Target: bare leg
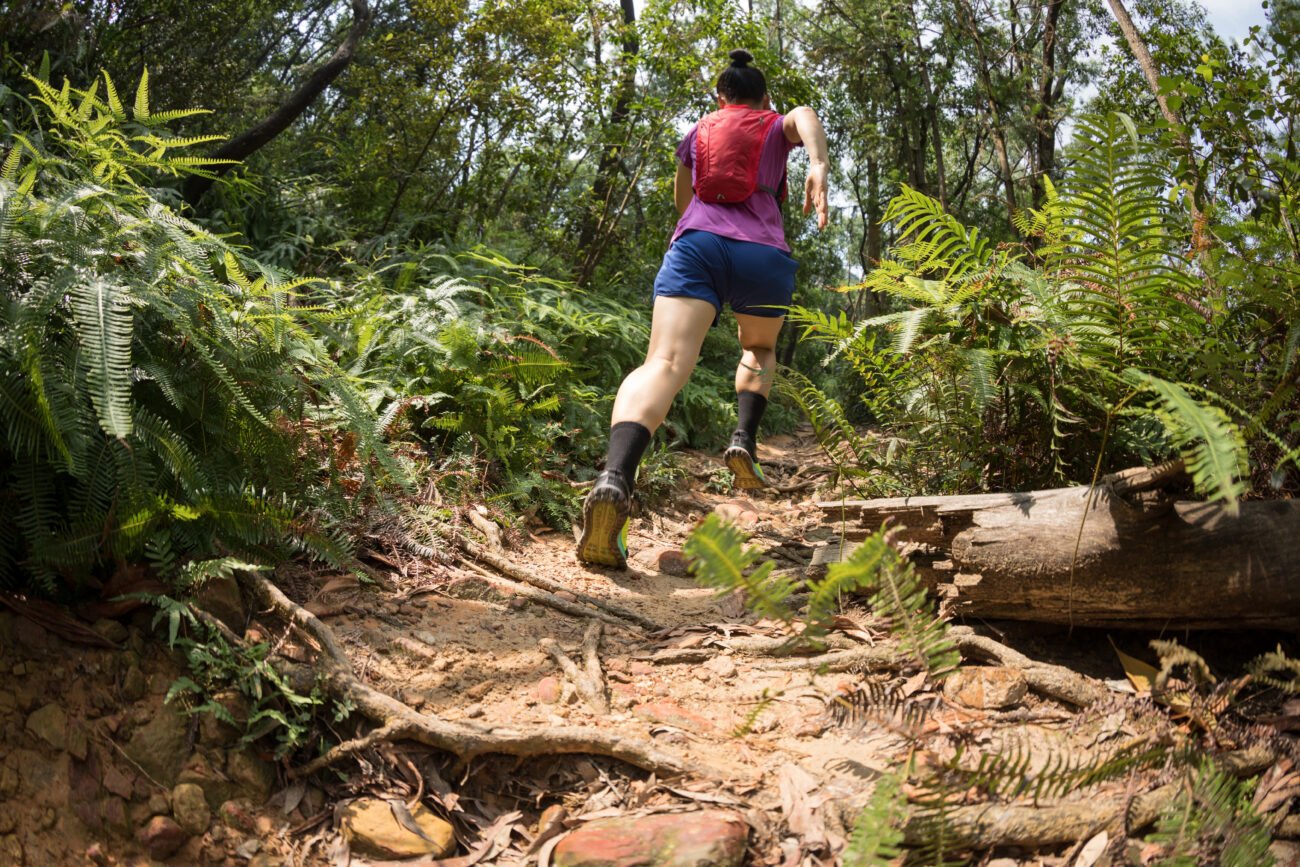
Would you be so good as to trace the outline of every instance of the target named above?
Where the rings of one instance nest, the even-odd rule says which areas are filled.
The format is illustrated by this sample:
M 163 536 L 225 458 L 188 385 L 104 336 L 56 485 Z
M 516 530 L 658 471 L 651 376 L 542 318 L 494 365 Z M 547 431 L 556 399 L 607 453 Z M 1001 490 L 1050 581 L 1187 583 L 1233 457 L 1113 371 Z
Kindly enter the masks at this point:
M 755 460 L 757 430 L 774 380 L 776 357 L 774 348 L 783 322 L 783 317 L 765 317 L 737 314 L 738 336 L 743 352 L 737 370 L 735 384 L 737 395 L 738 427 L 724 455 L 724 461 L 734 474 L 734 486 L 743 490 L 767 487 L 767 483 L 761 468 Z
M 675 397 L 687 381 L 698 359 L 705 336 L 714 319 L 716 311 L 711 303 L 699 299 L 661 296 L 655 299 L 650 340 L 645 362 L 626 377 L 620 387 L 613 408 L 612 423 L 637 422 L 652 432 L 661 425 Z
M 738 336 L 743 352 L 736 372 L 735 385 L 737 393 L 747 391 L 758 392 L 767 398 L 774 381 L 776 361 L 775 345 L 785 317 L 763 317 L 744 314 L 734 314 L 738 324 Z

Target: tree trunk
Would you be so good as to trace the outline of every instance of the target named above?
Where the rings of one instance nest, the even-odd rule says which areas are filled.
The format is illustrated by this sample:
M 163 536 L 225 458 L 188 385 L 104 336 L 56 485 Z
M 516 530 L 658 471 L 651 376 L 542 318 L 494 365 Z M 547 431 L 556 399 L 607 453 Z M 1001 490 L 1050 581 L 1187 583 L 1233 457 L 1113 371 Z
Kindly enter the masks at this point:
M 333 81 L 350 65 L 358 45 L 370 26 L 373 15 L 367 0 L 352 0 L 353 19 L 345 39 L 327 60 L 320 66 L 269 116 L 254 126 L 226 142 L 210 156 L 214 158 L 242 161 L 268 143 L 290 126 Z M 195 204 L 212 185 L 213 178 L 193 176 L 185 183 L 183 191 L 186 201 Z M 230 169 L 229 165 L 214 167 L 213 172 L 218 176 Z
M 900 526 L 896 536 L 922 576 L 956 602 L 956 611 L 966 615 L 1089 626 L 1149 628 L 1298 628 L 1300 618 L 1300 501 L 1255 501 L 1239 503 L 1236 517 L 1222 504 L 1167 500 L 1152 491 L 1171 477 L 1168 465 L 1153 471 L 1130 471 L 1112 476 L 1097 488 L 1079 487 L 1021 493 L 847 501 L 819 504 L 830 520 L 858 517 L 858 527 L 845 534 L 849 539 L 879 528 L 886 519 Z
M 1033 113 L 1034 133 L 1033 208 L 1041 208 L 1046 196 L 1046 181 L 1055 171 L 1055 152 L 1057 119 L 1055 115 L 1057 87 L 1056 64 L 1056 49 L 1058 38 L 1058 22 L 1065 0 L 1048 0 L 1042 40 L 1042 66 Z
M 626 128 L 635 91 L 636 59 L 639 53 L 639 41 L 635 30 L 636 16 L 633 0 L 620 0 L 623 25 L 621 40 L 621 66 L 619 90 L 607 129 L 608 137 L 596 173 L 592 191 L 592 206 L 587 210 L 579 235 L 579 252 L 582 258 L 576 280 L 579 285 L 585 285 L 591 278 L 598 264 L 604 244 L 600 242 L 597 234 L 613 230 L 609 216 L 612 203 L 614 182 L 629 133 Z
M 1196 156 L 1189 134 L 1181 119 L 1171 108 L 1160 87 L 1158 69 L 1153 58 L 1122 0 L 1107 0 L 1112 12 L 1139 65 L 1162 115 L 1168 123 L 1179 144 L 1186 152 L 1189 171 L 1184 179 L 1191 184 L 1190 209 L 1193 225 L 1193 245 L 1197 252 L 1202 252 L 1210 245 L 1207 219 L 1200 206 L 1203 195 L 1203 186 Z

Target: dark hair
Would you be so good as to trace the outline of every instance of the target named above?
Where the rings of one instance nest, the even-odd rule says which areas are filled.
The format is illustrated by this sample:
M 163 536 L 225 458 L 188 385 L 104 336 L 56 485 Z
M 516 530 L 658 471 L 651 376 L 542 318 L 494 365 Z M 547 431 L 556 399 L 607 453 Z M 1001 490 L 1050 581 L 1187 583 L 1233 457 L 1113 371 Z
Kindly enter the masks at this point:
M 761 100 L 767 91 L 766 80 L 761 70 L 748 65 L 754 57 L 746 50 L 736 49 L 729 53 L 732 63 L 719 74 L 716 84 L 717 92 L 731 102 L 752 102 Z

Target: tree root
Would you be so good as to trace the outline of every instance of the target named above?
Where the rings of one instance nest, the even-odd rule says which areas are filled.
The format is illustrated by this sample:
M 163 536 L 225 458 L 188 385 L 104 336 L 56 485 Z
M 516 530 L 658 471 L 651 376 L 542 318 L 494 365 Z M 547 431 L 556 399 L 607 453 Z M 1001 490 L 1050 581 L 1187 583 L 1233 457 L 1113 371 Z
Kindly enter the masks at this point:
M 636 612 L 587 594 L 577 593 L 555 582 L 520 569 L 504 557 L 494 553 L 466 538 L 460 536 L 454 543 L 468 556 L 487 564 L 505 576 L 553 594 L 564 592 L 571 593 L 579 602 L 651 631 L 659 631 L 662 626 Z M 585 616 L 592 616 L 588 611 Z
M 530 600 L 579 619 L 588 619 L 595 618 L 611 625 L 630 630 L 637 628 L 625 620 L 598 609 L 593 609 L 578 603 L 565 600 L 550 592 L 512 580 L 488 570 L 471 561 L 465 561 L 463 565 L 487 581 L 522 598 Z
M 1107 690 L 1103 685 L 1068 668 L 1036 661 L 988 637 L 976 635 L 965 627 L 954 627 L 949 633 L 963 656 L 989 661 L 1022 671 L 1030 688 L 1038 694 L 1064 702 L 1077 707 L 1085 707 L 1105 697 Z
M 603 716 L 609 714 L 609 706 L 606 694 L 606 686 L 599 658 L 598 651 L 602 628 L 600 621 L 593 620 L 586 631 L 582 646 L 585 669 L 580 669 L 552 638 L 544 638 L 539 641 L 539 647 L 552 656 L 581 696 L 596 713 Z
M 767 670 L 787 671 L 804 670 L 824 670 L 830 672 L 841 672 L 853 670 L 882 671 L 898 670 L 913 661 L 915 657 L 902 653 L 894 647 L 882 646 L 862 646 L 849 650 L 840 651 L 809 657 L 795 658 L 762 664 L 762 669 Z
M 322 657 L 316 665 L 322 688 L 336 700 L 378 724 L 379 728 L 364 736 L 342 744 L 306 767 L 313 772 L 356 752 L 384 741 L 410 740 L 457 755 L 463 765 L 482 755 L 501 754 L 522 757 L 583 753 L 615 758 L 660 775 L 676 776 L 687 773 L 718 777 L 717 771 L 663 751 L 650 742 L 589 728 L 547 727 L 496 728 L 448 721 L 421 714 L 390 696 L 363 683 L 355 674 L 350 660 L 331 629 L 258 573 L 240 573 L 255 599 L 297 627 L 319 646 Z M 301 776 L 308 772 L 305 768 L 295 775 Z

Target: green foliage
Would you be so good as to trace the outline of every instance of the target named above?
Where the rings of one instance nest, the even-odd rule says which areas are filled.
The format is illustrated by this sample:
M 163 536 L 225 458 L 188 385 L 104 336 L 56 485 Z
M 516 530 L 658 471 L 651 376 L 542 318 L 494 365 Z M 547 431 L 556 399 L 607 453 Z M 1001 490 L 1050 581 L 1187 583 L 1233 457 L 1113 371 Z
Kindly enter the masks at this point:
M 1042 208 L 1021 216 L 1019 226 L 1035 233 L 1033 245 L 994 247 L 978 230 L 965 228 L 931 199 L 905 186 L 886 212 L 904 239 L 855 290 L 869 290 L 891 299 L 899 309 L 856 323 L 802 313 L 795 317 L 809 339 L 823 341 L 851 365 L 871 390 L 866 400 L 888 434 L 908 444 L 926 443 L 924 457 L 911 463 L 930 469 L 927 476 L 909 478 L 908 490 L 982 488 L 1001 476 L 1000 487 L 1040 486 L 1054 479 L 1089 481 L 1097 464 L 1116 468 L 1181 452 L 1200 491 L 1231 504 L 1244 492 L 1245 467 L 1243 431 L 1221 410 L 1222 401 L 1201 382 L 1186 380 L 1213 338 L 1205 329 L 1207 308 L 1195 299 L 1200 279 L 1186 258 L 1187 231 L 1165 195 L 1171 184 L 1167 155 L 1139 133 L 1127 116 L 1112 114 L 1079 121 L 1071 170 L 1058 188 L 1048 183 Z M 803 401 L 818 425 L 848 443 L 843 412 L 804 388 Z M 1134 400 L 1140 392 L 1153 398 L 1145 404 Z M 863 466 L 882 466 L 870 454 Z
M 817 642 L 829 632 L 845 597 L 864 593 L 874 614 L 886 620 L 892 638 L 898 642 L 901 650 L 914 658 L 918 666 L 939 679 L 955 669 L 960 658 L 947 632 L 947 624 L 935 614 L 926 592 L 908 563 L 888 543 L 882 530 L 865 539 L 846 560 L 831 564 L 824 578 L 808 580 L 809 593 L 805 611 L 797 615 L 790 600 L 796 589 L 791 579 L 773 574 L 775 561 L 762 561 L 759 549 L 744 545 L 744 532 L 712 514 L 691 533 L 683 549 L 692 562 L 692 571 L 698 581 L 717 590 L 720 595 L 741 591 L 748 607 L 761 615 L 790 625 L 799 624 L 799 640 Z
M 1166 853 L 1156 864 L 1183 867 L 1205 863 L 1205 857 L 1212 857 L 1214 863 L 1232 867 L 1267 867 L 1275 862 L 1269 851 L 1271 833 L 1251 805 L 1251 788 L 1220 771 L 1210 759 L 1202 762 L 1184 783 L 1178 795 L 1162 814 L 1153 833 L 1146 840 L 1163 845 Z
M 19 529 L 0 542 L 0 580 L 11 585 L 29 579 L 53 593 L 58 575 L 73 585 L 116 561 L 150 559 L 172 578 L 185 560 L 227 553 L 253 560 L 273 560 L 297 548 L 342 563 L 349 555 L 328 514 L 346 507 L 330 487 L 331 474 L 309 459 L 314 442 L 343 430 L 355 439 L 359 472 L 401 476 L 378 436 L 374 417 L 348 378 L 329 358 L 312 328 L 321 314 L 291 304 L 303 281 L 289 280 L 172 211 L 151 186 L 156 173 L 190 174 L 209 164 L 201 159 L 171 156 L 200 142 L 168 135 L 160 125 L 182 113 L 149 111 L 147 79 L 139 86 L 131 121 L 112 89 L 55 89 L 33 78 L 35 129 L 12 135 L 0 187 L 0 499 Z
M 744 545 L 745 534 L 732 524 L 724 522 L 715 514 L 711 514 L 691 533 L 683 547 L 684 554 L 691 562 L 692 573 L 700 583 L 715 589 L 720 596 L 740 591 L 745 594 L 746 605 L 762 616 L 789 623 L 794 619 L 791 597 L 796 589 L 788 578 L 772 574 L 776 564 L 770 560 L 760 562 L 762 553 L 758 548 Z
M 297 691 L 272 664 L 270 646 L 267 642 L 232 646 L 216 628 L 197 618 L 188 604 L 168 597 L 151 599 L 159 607 L 153 623 L 168 622 L 168 646 L 184 653 L 190 674 L 175 681 L 167 692 L 166 702 L 181 701 L 191 715 L 211 714 L 219 720 L 242 731 L 241 743 L 249 744 L 273 732 L 278 745 L 277 754 L 284 755 L 303 745 L 329 703 L 322 689 L 315 685 L 307 695 Z M 247 719 L 237 720 L 220 694 L 235 691 L 248 701 Z M 345 718 L 350 710 L 343 706 L 334 706 L 333 715 L 336 722 Z M 243 569 L 248 564 L 233 564 Z
M 886 773 L 876 780 L 870 799 L 858 815 L 841 859 L 845 867 L 889 867 L 902 853 L 903 836 L 902 827 L 908 814 L 907 801 L 901 790 L 901 781 L 897 775 Z

